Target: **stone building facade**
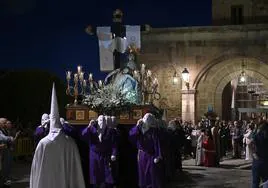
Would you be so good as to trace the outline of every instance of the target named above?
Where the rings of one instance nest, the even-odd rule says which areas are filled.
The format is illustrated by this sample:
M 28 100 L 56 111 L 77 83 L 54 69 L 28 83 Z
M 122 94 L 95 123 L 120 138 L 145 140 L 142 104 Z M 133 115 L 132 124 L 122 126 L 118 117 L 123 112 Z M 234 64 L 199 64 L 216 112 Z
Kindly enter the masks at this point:
M 212 6 L 213 26 L 174 28 L 153 28 L 148 32 L 142 34 L 142 49 L 140 57 L 140 62 L 146 63 L 158 76 L 160 85 L 161 100 L 156 103 L 161 107 L 167 109 L 167 116 L 170 118 L 181 116 L 183 120 L 191 120 L 196 122 L 202 116 L 211 108 L 221 117 L 222 115 L 222 94 L 225 87 L 232 80 L 238 78 L 241 72 L 241 61 L 245 62 L 245 71 L 246 75 L 256 78 L 268 86 L 268 25 L 266 21 L 268 14 L 268 4 L 262 0 L 213 0 Z M 184 68 L 187 68 L 190 74 L 190 86 L 188 90 L 181 78 L 177 84 L 173 83 L 174 72 L 180 75 Z

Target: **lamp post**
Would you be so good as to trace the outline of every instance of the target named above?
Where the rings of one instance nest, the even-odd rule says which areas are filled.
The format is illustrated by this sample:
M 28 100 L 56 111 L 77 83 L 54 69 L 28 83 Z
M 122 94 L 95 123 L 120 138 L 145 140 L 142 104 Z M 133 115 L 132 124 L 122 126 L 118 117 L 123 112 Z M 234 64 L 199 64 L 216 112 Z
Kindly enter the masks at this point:
M 189 77 L 190 79 L 189 70 L 188 72 L 187 68 L 184 68 L 183 72 L 182 70 L 182 78 L 186 85 L 187 89 L 188 91 L 189 89 Z
M 179 77 L 178 76 L 177 71 L 175 71 L 173 77 L 173 84 L 176 85 L 177 85 L 179 81 Z

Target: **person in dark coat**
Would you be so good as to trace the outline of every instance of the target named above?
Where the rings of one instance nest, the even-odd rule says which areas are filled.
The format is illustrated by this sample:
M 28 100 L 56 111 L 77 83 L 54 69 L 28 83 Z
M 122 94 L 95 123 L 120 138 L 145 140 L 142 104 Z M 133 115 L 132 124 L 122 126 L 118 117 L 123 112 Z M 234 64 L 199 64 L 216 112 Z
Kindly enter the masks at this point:
M 175 156 L 176 154 L 175 162 L 176 170 L 180 170 L 178 171 L 182 172 L 182 150 L 185 145 L 186 141 L 186 134 L 182 127 L 181 122 L 176 119 L 175 120 L 176 127 L 174 137 L 175 141 L 176 140 L 175 144 L 176 142 L 176 149 L 177 147 L 176 151 Z
M 253 154 L 252 173 L 252 188 L 258 188 L 260 184 L 260 181 L 264 182 L 268 181 L 268 123 L 266 122 L 262 122 L 260 125 L 253 138 L 254 149 Z

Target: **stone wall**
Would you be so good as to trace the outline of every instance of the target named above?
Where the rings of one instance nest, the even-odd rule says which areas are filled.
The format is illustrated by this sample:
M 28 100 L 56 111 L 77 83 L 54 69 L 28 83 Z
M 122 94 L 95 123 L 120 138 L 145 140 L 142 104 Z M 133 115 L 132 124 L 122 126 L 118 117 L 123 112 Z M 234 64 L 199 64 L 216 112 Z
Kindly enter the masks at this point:
M 262 25 L 225 26 L 178 28 L 153 29 L 148 33 L 142 33 L 142 49 L 140 57 L 140 62 L 146 63 L 158 76 L 160 84 L 160 92 L 163 99 L 156 104 L 164 106 L 168 109 L 168 116 L 172 117 L 178 115 L 192 113 L 193 120 L 202 116 L 207 109 L 208 105 L 212 105 L 216 111 L 221 115 L 221 98 L 223 89 L 227 83 L 238 76 L 241 71 L 241 63 L 242 59 L 246 59 L 250 68 L 249 73 L 260 78 L 266 84 L 267 65 L 268 55 L 267 51 L 268 31 L 268 25 Z M 183 108 L 182 101 L 185 97 L 182 91 L 186 89 L 182 79 L 177 85 L 173 85 L 172 78 L 175 70 L 180 74 L 185 66 L 190 71 L 190 90 L 195 90 L 195 98 L 190 97 L 194 102 L 190 104 L 196 106 L 189 108 L 191 112 L 185 112 L 186 108 Z
M 231 6 L 237 6 L 242 5 L 243 7 L 243 14 L 244 22 L 245 24 L 254 23 L 267 23 L 268 19 L 268 2 L 266 2 L 262 0 L 212 0 L 212 16 L 213 24 L 216 25 L 222 25 L 231 24 Z

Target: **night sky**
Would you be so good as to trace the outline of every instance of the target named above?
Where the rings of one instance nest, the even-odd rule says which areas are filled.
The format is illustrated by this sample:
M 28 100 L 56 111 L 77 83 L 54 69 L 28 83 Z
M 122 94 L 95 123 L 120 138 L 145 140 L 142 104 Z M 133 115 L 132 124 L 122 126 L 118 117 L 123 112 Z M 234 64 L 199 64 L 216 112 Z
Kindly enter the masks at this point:
M 97 38 L 87 35 L 84 31 L 85 27 L 89 24 L 96 26 L 109 26 L 112 22 L 112 13 L 117 7 L 124 11 L 124 23 L 129 25 L 142 24 L 148 24 L 154 27 L 179 27 L 186 26 L 211 25 L 211 0 L 167 0 L 163 1 L 149 0 L 124 1 L 114 0 L 49 0 L 2 0 L 0 3 L 0 20 L 1 24 L 0 31 L 0 69 L 16 70 L 21 69 L 44 69 L 56 74 L 64 79 L 66 69 L 75 70 L 77 65 L 82 65 L 85 72 L 93 72 L 97 79 L 102 79 L 105 74 L 99 72 L 99 59 Z

